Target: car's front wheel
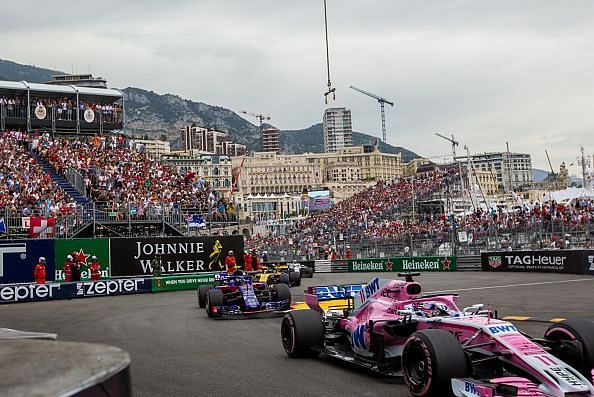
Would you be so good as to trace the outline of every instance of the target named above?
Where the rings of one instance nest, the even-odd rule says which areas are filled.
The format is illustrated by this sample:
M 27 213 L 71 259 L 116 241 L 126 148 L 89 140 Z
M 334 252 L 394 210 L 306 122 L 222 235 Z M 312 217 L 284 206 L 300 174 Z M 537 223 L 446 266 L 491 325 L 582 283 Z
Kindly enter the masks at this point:
M 466 356 L 460 344 L 449 331 L 438 329 L 427 329 L 415 332 L 407 339 L 403 351 L 402 358 L 403 378 L 411 394 L 416 397 L 434 397 L 452 395 L 451 379 L 457 377 L 465 377 L 468 373 Z
M 592 376 L 591 372 L 594 366 L 594 322 L 586 319 L 579 319 L 568 319 L 552 325 L 548 328 L 544 335 L 546 340 L 555 341 L 560 342 L 560 346 L 553 348 L 552 353 L 553 354 L 572 366 L 588 379 L 591 380 Z
M 207 292 L 206 310 L 208 317 L 213 318 L 217 318 L 223 315 L 218 311 L 218 307 L 223 306 L 224 304 L 224 295 L 222 291 L 217 289 L 212 289 Z
M 314 348 L 323 346 L 324 334 L 324 327 L 321 315 L 316 311 L 309 309 L 303 310 L 294 310 L 287 313 L 284 317 L 281 326 L 281 338 L 283 347 L 288 356 L 294 358 L 314 355 L 320 352 Z
M 199 307 L 201 308 L 205 308 L 206 306 L 207 294 L 210 289 L 212 289 L 212 285 L 200 285 L 197 291 Z
M 276 284 L 274 287 L 277 301 L 282 301 L 286 300 L 287 302 L 286 309 L 290 308 L 291 300 L 291 292 L 289 287 L 285 284 Z
M 300 272 L 291 271 L 289 274 L 289 281 L 291 286 L 300 286 L 301 284 L 301 276 Z

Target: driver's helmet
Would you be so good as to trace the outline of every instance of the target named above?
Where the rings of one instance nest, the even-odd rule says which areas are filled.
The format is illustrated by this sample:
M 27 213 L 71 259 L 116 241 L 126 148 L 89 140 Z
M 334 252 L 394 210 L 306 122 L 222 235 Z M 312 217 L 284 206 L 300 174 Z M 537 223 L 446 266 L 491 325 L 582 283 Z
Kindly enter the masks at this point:
M 440 303 L 432 302 L 425 302 L 419 305 L 419 309 L 427 316 L 431 317 L 438 316 L 449 316 L 448 306 L 444 304 Z

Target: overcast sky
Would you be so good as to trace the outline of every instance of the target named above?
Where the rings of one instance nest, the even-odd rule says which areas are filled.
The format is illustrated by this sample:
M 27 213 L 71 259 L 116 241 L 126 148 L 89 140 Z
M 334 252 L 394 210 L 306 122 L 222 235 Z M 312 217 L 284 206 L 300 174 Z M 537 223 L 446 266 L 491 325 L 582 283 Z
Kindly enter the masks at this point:
M 581 144 L 594 154 L 594 2 L 590 0 L 553 1 L 537 0 L 469 1 L 328 0 L 331 79 L 338 92 L 329 106 L 346 106 L 352 110 L 354 130 L 382 137 L 378 102 L 348 88 L 351 84 L 393 100 L 396 106 L 386 108 L 388 143 L 405 147 L 438 161 L 452 149 L 433 133 L 454 134 L 462 145 L 468 145 L 472 152 L 503 151 L 507 140 L 512 151 L 531 153 L 534 167 L 549 169 L 544 152 L 547 148 L 556 171 L 561 161 L 575 162 Z M 323 15 L 323 0 L 210 0 L 128 1 L 104 0 L 74 7 L 72 2 L 43 2 L 25 0 L 2 3 L 2 18 L 0 58 L 67 71 L 88 72 L 105 77 L 113 88 L 135 86 L 220 106 L 270 115 L 272 123 L 282 129 L 301 129 L 321 121 L 325 106 L 322 95 L 326 88 L 326 72 Z

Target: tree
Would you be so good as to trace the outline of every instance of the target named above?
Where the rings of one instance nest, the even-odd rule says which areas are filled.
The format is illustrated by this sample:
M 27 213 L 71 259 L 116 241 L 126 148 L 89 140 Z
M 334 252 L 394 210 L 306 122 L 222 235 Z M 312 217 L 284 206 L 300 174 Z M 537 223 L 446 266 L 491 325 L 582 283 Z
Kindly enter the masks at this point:
M 161 134 L 160 138 L 159 139 L 159 140 L 164 141 L 168 141 L 168 138 L 166 134 Z

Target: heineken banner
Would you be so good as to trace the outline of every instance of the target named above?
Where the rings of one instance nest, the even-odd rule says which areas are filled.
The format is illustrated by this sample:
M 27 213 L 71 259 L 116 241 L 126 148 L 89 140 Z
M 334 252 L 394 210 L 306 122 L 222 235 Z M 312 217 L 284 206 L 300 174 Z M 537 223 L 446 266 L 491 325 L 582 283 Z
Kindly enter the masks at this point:
M 201 272 L 210 272 L 219 271 L 225 268 L 224 261 L 228 251 L 232 250 L 238 263 L 243 263 L 243 254 L 244 250 L 243 235 L 233 236 L 177 237 L 165 238 L 120 238 L 110 239 L 110 253 L 111 275 L 115 277 L 126 276 L 149 276 L 153 275 L 152 259 L 160 257 L 162 262 L 162 275 L 174 275 Z
M 594 250 L 542 250 L 540 251 L 518 251 L 486 252 L 481 254 L 482 271 L 525 272 L 546 272 L 576 274 L 594 274 Z
M 90 277 L 89 267 L 92 256 L 96 256 L 100 267 L 100 271 L 101 279 L 107 279 L 111 277 L 110 270 L 109 239 L 105 238 L 100 238 L 96 239 L 79 239 L 55 240 L 55 256 L 56 260 L 55 281 L 64 281 L 65 277 L 64 272 L 64 264 L 68 255 L 72 255 L 75 258 L 82 264 L 81 269 L 81 281 L 88 281 Z
M 176 276 L 156 277 L 152 279 L 152 292 L 160 292 L 186 290 L 196 290 L 201 285 L 210 284 L 214 282 L 214 273 L 200 273 L 202 274 Z
M 400 257 L 390 258 L 368 259 L 354 259 L 348 260 L 348 272 L 397 272 L 420 271 L 453 271 L 457 270 L 457 257 L 453 256 L 419 256 L 415 257 Z
M 39 239 L 37 240 L 0 240 L 0 284 L 6 284 L 32 282 L 34 281 L 33 274 L 34 269 L 37 264 L 40 257 L 46 258 L 46 275 L 48 281 L 54 280 L 54 240 L 46 239 Z

